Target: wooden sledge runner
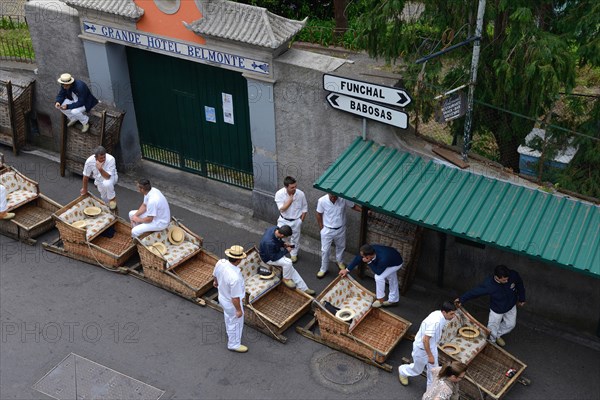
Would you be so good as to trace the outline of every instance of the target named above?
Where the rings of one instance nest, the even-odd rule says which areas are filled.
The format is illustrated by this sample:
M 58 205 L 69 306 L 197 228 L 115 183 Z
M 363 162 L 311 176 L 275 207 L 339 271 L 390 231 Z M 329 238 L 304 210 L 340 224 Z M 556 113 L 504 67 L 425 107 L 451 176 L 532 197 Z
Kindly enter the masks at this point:
M 116 268 L 105 268 L 108 270 L 122 274 L 128 274 L 145 282 L 178 295 L 191 302 L 203 306 L 207 305 L 203 299 L 196 297 L 187 297 L 180 292 L 175 290 L 171 287 L 160 283 L 145 276 L 138 256 L 135 254 L 122 265 Z M 53 253 L 86 263 L 95 266 L 99 266 L 98 262 L 92 258 L 70 252 L 64 249 L 64 244 L 58 236 L 55 240 L 49 243 L 44 242 L 43 245 L 44 249 Z

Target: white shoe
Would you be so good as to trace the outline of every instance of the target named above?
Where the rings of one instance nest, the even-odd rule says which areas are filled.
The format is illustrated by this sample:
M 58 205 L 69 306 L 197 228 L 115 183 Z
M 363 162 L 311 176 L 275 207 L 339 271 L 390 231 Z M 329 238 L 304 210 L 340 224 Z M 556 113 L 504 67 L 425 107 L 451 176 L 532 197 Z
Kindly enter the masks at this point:
M 68 122 L 67 127 L 71 127 L 77 123 L 78 121 L 75 119 L 70 119 Z
M 88 122 L 87 124 L 83 124 L 82 133 L 86 133 L 89 130 L 90 126 Z

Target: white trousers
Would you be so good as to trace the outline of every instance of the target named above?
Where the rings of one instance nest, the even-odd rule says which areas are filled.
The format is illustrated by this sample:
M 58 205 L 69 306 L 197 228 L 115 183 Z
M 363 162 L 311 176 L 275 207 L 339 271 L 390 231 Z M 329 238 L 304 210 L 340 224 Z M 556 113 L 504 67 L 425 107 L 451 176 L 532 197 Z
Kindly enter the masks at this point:
M 308 287 L 303 279 L 293 266 L 293 265 L 290 259 L 286 257 L 283 257 L 275 261 L 270 261 L 266 264 L 273 265 L 282 267 L 283 271 L 283 279 L 291 279 L 295 283 L 297 288 L 303 291 L 307 290 Z
M 502 314 L 498 314 L 490 310 L 488 324 L 488 329 L 490 329 L 490 341 L 495 343 L 497 338 L 502 336 L 512 331 L 516 325 L 517 309 L 516 305 L 507 312 Z
M 85 112 L 85 105 L 77 108 L 64 110 L 60 109 L 63 114 L 66 115 L 69 120 L 73 120 L 74 119 L 78 121 L 83 125 L 88 124 L 89 118 Z M 65 99 L 61 105 L 68 105 L 77 102 L 77 97 L 74 93 L 72 96 L 74 100 Z
M 102 177 L 96 178 L 94 182 L 98 190 L 103 201 L 108 205 L 108 202 L 116 197 L 115 186 L 118 181 L 118 176 L 111 176 L 110 179 L 105 179 Z
M 300 248 L 300 240 L 301 232 L 302 220 L 299 218 L 293 221 L 289 221 L 280 216 L 277 222 L 279 228 L 284 225 L 288 225 L 292 230 L 292 234 L 290 238 L 290 243 L 296 247 L 290 250 L 290 256 L 297 256 Z
M 233 350 L 239 348 L 241 344 L 244 322 L 244 313 L 240 318 L 236 317 L 236 311 L 234 305 L 229 301 L 223 301 L 219 295 L 219 302 L 223 309 L 226 332 L 228 337 L 228 343 L 227 345 L 228 349 Z M 241 305 L 243 312 L 243 304 L 239 304 Z
M 138 224 L 133 222 L 132 219 L 135 214 L 138 210 L 133 210 L 129 212 L 129 216 L 130 222 L 132 226 L 132 237 L 136 238 L 137 237 L 146 232 L 160 231 L 167 228 L 169 224 L 161 224 L 153 222 L 148 223 L 144 223 Z M 138 217 L 143 218 L 147 216 L 145 212 Z
M 321 241 L 321 264 L 320 271 L 327 272 L 329 263 L 329 255 L 332 243 L 335 244 L 336 250 L 336 262 L 343 262 L 343 254 L 345 250 L 346 242 L 346 228 L 344 226 L 337 230 L 325 227 L 320 231 Z
M 433 382 L 432 368 L 438 366 L 438 355 L 437 346 L 431 349 L 434 359 L 434 365 L 428 363 L 428 357 L 425 350 L 413 344 L 413 350 L 412 352 L 413 364 L 404 364 L 399 367 L 399 373 L 404 376 L 407 377 L 417 376 L 421 374 L 426 367 L 427 369 L 427 387 L 429 387 Z
M 0 185 L 0 212 L 3 212 L 7 210 L 7 193 L 6 188 L 2 185 Z
M 398 302 L 400 298 L 399 291 L 399 286 L 398 282 L 397 271 L 402 267 L 402 263 L 401 265 L 388 267 L 379 275 L 375 274 L 374 277 L 376 284 L 376 297 L 379 299 L 385 298 L 385 286 L 387 280 L 389 284 L 389 292 L 388 301 L 393 302 Z

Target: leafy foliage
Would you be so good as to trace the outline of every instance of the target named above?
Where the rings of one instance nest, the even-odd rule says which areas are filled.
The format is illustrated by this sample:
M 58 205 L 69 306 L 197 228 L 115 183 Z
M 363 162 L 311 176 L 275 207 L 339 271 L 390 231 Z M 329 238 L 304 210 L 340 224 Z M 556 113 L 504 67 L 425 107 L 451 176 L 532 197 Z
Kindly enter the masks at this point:
M 556 117 L 552 112 L 562 92 L 570 93 L 576 85 L 577 66 L 600 65 L 600 2 L 592 0 L 488 0 L 486 5 L 475 96 L 478 100 L 496 106 L 484 111 L 475 107 L 472 134 L 482 137 L 489 133 L 494 135 L 501 164 L 518 171 L 519 160 L 518 147 L 538 121 L 549 123 Z M 471 47 L 467 46 L 427 61 L 425 67 L 414 63 L 417 59 L 463 41 L 473 35 L 478 0 L 421 0 L 425 7 L 416 20 L 408 19 L 405 7 L 413 2 L 401 0 L 365 0 L 367 11 L 359 18 L 363 33 L 359 40 L 371 56 L 384 58 L 393 63 L 401 61 L 406 82 L 418 98 L 415 102 L 416 113 L 422 118 L 432 116 L 433 96 L 424 98 L 424 86 L 440 86 L 449 89 L 468 82 L 471 59 Z M 562 186 L 581 186 L 581 191 L 595 193 L 600 180 L 590 181 L 595 175 L 591 170 L 600 171 L 600 160 L 598 142 L 581 136 L 578 140 L 580 151 L 573 161 L 578 169 L 572 173 L 573 185 L 567 185 L 561 181 Z M 583 129 L 598 137 L 598 114 L 586 113 L 584 121 L 562 119 L 569 129 Z M 553 132 L 556 147 L 565 144 L 570 135 L 562 131 Z M 462 119 L 451 122 L 451 130 L 459 137 L 464 123 Z M 561 175 L 565 182 L 570 176 L 566 173 Z M 591 163 L 592 169 L 585 168 L 585 162 Z M 508 114 L 499 108 L 515 111 Z

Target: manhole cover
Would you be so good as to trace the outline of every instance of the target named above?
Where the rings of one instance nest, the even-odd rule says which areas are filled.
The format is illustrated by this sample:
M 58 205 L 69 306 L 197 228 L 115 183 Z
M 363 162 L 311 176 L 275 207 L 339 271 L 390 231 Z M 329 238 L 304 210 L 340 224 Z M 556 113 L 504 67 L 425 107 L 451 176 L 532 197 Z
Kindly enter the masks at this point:
M 331 353 L 321 359 L 318 364 L 318 368 L 324 378 L 333 383 L 343 385 L 353 385 L 365 378 L 366 374 L 364 363 L 358 360 L 341 353 Z
M 89 399 L 134 399 L 155 400 L 160 398 L 165 393 L 163 391 L 104 366 L 75 354 L 71 353 L 32 387 L 38 391 L 58 400 Z

